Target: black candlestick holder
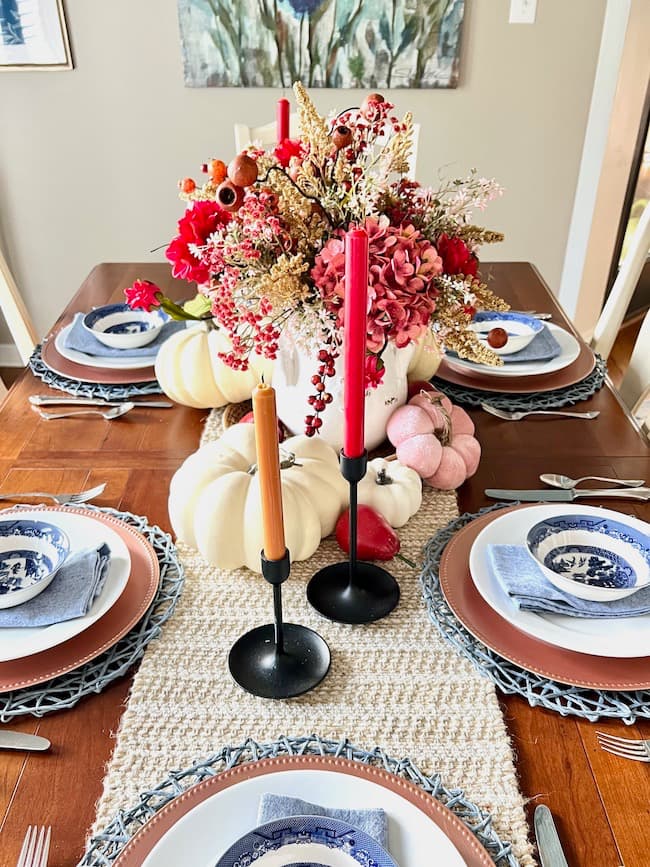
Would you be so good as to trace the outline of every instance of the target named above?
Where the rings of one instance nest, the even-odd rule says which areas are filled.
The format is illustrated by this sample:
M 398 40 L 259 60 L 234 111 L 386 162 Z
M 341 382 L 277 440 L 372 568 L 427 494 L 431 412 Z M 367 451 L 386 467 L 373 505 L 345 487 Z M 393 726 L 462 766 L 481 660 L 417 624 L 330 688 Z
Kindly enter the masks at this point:
M 367 451 L 358 457 L 350 458 L 341 451 L 340 458 L 341 473 L 348 482 L 350 490 L 349 527 L 349 557 L 348 561 L 327 566 L 317 572 L 310 581 L 307 588 L 307 597 L 312 606 L 325 617 L 337 622 L 352 624 L 368 623 L 382 618 L 390 613 L 398 603 L 400 595 L 399 585 L 390 573 L 377 565 L 357 560 L 357 532 L 358 526 L 357 503 L 357 484 L 365 476 L 367 464 Z
M 258 627 L 241 636 L 232 647 L 229 656 L 229 666 L 232 677 L 246 691 L 260 697 L 277 699 L 288 698 L 305 693 L 322 681 L 330 668 L 330 653 L 328 645 L 320 635 L 304 626 L 283 622 L 281 591 L 281 585 L 290 576 L 290 553 L 286 551 L 280 560 L 268 560 L 262 552 L 261 559 L 263 576 L 273 586 L 275 623 Z

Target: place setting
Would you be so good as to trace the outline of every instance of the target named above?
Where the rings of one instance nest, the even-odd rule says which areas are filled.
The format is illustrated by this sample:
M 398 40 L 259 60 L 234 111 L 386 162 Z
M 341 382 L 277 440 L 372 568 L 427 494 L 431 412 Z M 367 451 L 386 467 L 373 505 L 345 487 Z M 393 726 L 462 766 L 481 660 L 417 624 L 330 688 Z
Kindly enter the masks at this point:
M 436 380 L 451 398 L 473 406 L 482 406 L 486 410 L 543 410 L 570 405 L 588 397 L 602 386 L 607 367 L 576 334 L 550 321 L 543 321 L 530 314 L 508 311 L 501 312 L 482 310 L 475 313 L 471 326 L 483 344 L 499 356 L 502 364 L 496 365 L 463 358 L 453 351 L 446 352 L 436 373 Z
M 407 759 L 397 760 L 378 748 L 367 750 L 344 739 L 335 741 L 313 735 L 284 737 L 270 742 L 247 741 L 237 746 L 223 747 L 204 760 L 175 773 L 141 796 L 138 804 L 124 810 L 91 842 L 81 865 L 113 863 L 118 867 L 171 867 L 185 858 L 196 864 L 226 867 L 253 862 L 281 867 L 298 863 L 327 867 L 368 867 L 419 867 L 423 851 L 434 851 L 441 867 L 487 867 L 494 864 L 517 865 L 509 845 L 501 841 L 488 816 L 460 792 L 445 786 L 438 776 L 427 776 Z
M 581 495 L 603 498 L 648 499 L 650 492 L 642 480 L 594 479 L 613 486 L 596 489 L 577 487 L 582 480 L 555 474 L 543 474 L 540 479 L 553 487 L 536 491 L 485 491 L 496 498 L 510 493 L 512 501 L 531 500 L 530 504 L 509 506 L 503 503 L 457 520 L 428 543 L 422 582 L 430 618 L 449 642 L 506 692 L 517 692 L 535 705 L 593 720 L 609 716 L 630 722 L 650 715 L 650 525 L 634 516 L 610 509 L 570 501 Z
M 182 586 L 182 570 L 169 536 L 138 516 L 86 503 L 58 506 L 17 506 L 0 512 L 0 720 L 4 722 L 25 714 L 41 715 L 75 705 L 83 695 L 96 692 L 115 679 L 142 650 L 170 614 Z
M 162 309 L 148 311 L 133 309 L 126 302 L 97 307 L 87 313 L 77 312 L 72 320 L 49 335 L 35 352 L 30 362 L 31 370 L 48 385 L 81 397 L 111 400 L 124 400 L 142 395 L 160 393 L 154 367 L 159 350 L 168 339 L 184 327 L 184 322 L 172 318 Z

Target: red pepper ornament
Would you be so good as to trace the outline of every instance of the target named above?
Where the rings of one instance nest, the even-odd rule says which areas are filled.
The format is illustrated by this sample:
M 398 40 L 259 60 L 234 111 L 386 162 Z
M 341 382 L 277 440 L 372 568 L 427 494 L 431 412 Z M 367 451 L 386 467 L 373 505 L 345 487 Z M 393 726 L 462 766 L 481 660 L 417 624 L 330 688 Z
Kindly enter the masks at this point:
M 400 554 L 400 539 L 383 516 L 367 505 L 357 505 L 357 557 L 361 560 L 389 560 L 397 556 L 413 568 L 415 564 Z M 350 542 L 349 535 L 349 507 L 341 515 L 336 523 L 335 532 L 337 542 L 344 552 L 349 553 Z

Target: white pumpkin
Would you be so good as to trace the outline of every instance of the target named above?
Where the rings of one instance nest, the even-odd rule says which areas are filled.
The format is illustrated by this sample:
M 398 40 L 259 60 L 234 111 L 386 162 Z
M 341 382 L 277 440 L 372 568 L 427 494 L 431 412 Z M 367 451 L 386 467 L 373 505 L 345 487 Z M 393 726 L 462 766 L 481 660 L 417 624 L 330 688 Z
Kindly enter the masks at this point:
M 205 323 L 199 323 L 175 334 L 162 345 L 158 353 L 155 365 L 156 376 L 165 394 L 177 403 L 198 408 L 214 408 L 243 401 L 251 397 L 253 389 L 263 376 L 266 382 L 271 382 L 273 362 L 256 355 L 251 356 L 248 371 L 234 371 L 219 358 L 219 352 L 230 352 L 231 346 L 229 339 L 222 331 L 212 328 Z
M 207 444 L 187 458 L 172 478 L 168 506 L 171 523 L 178 538 L 198 549 L 209 562 L 223 569 L 235 569 L 244 565 L 254 571 L 261 571 L 260 554 L 263 544 L 259 478 L 255 471 L 256 455 L 254 424 L 231 425 L 218 441 Z M 314 553 L 322 538 L 333 532 L 336 521 L 347 504 L 348 488 L 340 473 L 337 455 L 332 447 L 318 437 L 295 436 L 280 445 L 282 496 L 286 544 L 293 561 L 304 560 Z
M 396 460 L 388 461 L 382 458 L 377 458 L 368 462 L 367 473 L 358 485 L 358 502 L 372 508 L 383 516 L 392 527 L 401 527 L 419 510 L 422 500 L 422 482 L 418 473 Z
M 427 329 L 424 335 L 420 340 L 416 342 L 416 349 L 411 359 L 407 372 L 407 377 L 410 382 L 419 381 L 428 381 L 437 371 L 442 359 L 442 353 L 435 337 L 431 329 Z

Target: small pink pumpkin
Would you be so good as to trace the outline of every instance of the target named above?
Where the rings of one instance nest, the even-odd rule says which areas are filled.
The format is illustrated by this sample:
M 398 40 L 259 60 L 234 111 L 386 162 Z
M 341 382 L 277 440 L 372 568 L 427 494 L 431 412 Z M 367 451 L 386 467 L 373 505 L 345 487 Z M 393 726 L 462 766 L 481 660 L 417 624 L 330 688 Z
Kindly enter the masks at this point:
M 476 472 L 481 456 L 480 445 L 474 436 L 475 427 L 469 415 L 461 408 L 453 405 L 447 397 L 438 392 L 422 391 L 411 399 L 408 404 L 397 409 L 388 421 L 387 434 L 392 444 L 396 447 L 397 457 L 401 463 L 415 470 L 428 485 L 443 490 L 452 490 L 460 486 L 465 480 Z

